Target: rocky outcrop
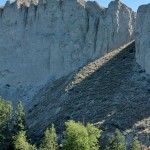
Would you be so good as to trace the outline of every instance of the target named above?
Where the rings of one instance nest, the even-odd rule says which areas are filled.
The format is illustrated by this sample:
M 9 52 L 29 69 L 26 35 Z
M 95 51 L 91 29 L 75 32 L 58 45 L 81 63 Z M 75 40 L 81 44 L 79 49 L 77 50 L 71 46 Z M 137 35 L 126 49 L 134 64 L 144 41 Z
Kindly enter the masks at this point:
M 150 15 L 149 17 L 150 11 L 150 4 L 146 5 L 143 5 L 139 7 L 137 15 L 136 28 L 136 59 L 137 63 L 139 63 L 142 68 L 149 74 L 150 74 L 150 25 L 149 27 L 150 23 Z
M 18 0 L 19 1 L 13 3 L 7 2 L 4 8 L 0 8 L 0 85 L 1 89 L 0 94 L 5 97 L 12 98 L 14 94 L 17 98 L 24 99 L 25 93 L 19 95 L 20 91 L 25 91 L 28 95 L 35 92 L 28 91 L 34 87 L 44 84 L 48 81 L 54 81 L 75 71 L 88 62 L 104 55 L 116 48 L 131 41 L 134 36 L 135 13 L 125 5 L 118 1 L 114 1 L 110 3 L 108 8 L 104 8 L 100 6 L 95 2 L 86 2 L 83 0 L 41 0 L 37 3 L 25 4 Z M 14 93 L 9 94 L 11 90 Z

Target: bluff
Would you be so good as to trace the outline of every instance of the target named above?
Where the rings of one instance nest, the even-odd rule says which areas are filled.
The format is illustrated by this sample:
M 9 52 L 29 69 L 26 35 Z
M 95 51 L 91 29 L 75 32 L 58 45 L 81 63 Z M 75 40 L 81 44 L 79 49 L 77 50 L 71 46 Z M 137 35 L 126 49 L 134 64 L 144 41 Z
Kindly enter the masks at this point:
M 106 54 L 116 48 L 131 41 L 134 37 L 135 19 L 135 13 L 125 5 L 118 1 L 112 1 L 107 8 L 102 7 L 96 2 L 86 2 L 82 0 L 41 0 L 36 3 L 23 3 L 19 0 L 12 3 L 8 1 L 5 6 L 0 8 L 0 86 L 0 95 L 10 99 L 27 99 L 26 95 L 35 94 L 33 88 L 38 89 L 39 85 L 43 85 L 48 82 L 52 82 L 75 71 L 89 62 Z
M 138 64 L 140 64 L 141 67 L 149 74 L 150 74 L 150 26 L 149 28 L 150 20 L 150 15 L 149 17 L 150 9 L 150 4 L 146 5 L 144 5 L 140 6 L 137 13 L 136 28 L 136 60 Z

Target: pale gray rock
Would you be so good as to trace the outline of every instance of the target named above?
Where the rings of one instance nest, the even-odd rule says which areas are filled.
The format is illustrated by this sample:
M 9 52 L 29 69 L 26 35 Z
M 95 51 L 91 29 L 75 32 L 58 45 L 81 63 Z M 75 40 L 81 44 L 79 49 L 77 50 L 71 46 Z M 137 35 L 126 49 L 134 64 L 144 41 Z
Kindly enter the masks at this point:
M 131 8 L 127 7 L 128 6 L 122 4 L 120 1 L 116 0 L 117 1 L 113 1 L 109 4 L 106 16 L 107 31 L 108 43 L 108 51 L 115 49 L 124 44 L 126 40 L 126 44 L 127 43 L 131 41 L 131 39 L 135 39 L 134 38 L 135 25 L 136 13 L 131 10 Z
M 144 71 L 145 70 L 149 75 L 150 73 L 150 14 L 149 16 L 150 12 L 150 4 L 146 5 L 143 5 L 139 7 L 137 15 L 136 28 L 136 60 L 139 65 L 140 63 L 140 65 Z
M 102 56 L 124 44 L 125 44 L 134 39 L 135 17 L 135 13 L 125 5 L 118 1 L 112 1 L 107 8 L 102 7 L 96 2 L 86 2 L 83 0 L 48 0 L 32 1 L 32 3 L 24 2 L 19 0 L 13 3 L 7 2 L 4 8 L 0 8 L 0 86 L 0 95 L 10 99 L 28 99 L 27 94 L 30 98 L 31 95 L 35 95 L 36 91 L 47 82 L 52 82 L 75 71 L 89 62 Z

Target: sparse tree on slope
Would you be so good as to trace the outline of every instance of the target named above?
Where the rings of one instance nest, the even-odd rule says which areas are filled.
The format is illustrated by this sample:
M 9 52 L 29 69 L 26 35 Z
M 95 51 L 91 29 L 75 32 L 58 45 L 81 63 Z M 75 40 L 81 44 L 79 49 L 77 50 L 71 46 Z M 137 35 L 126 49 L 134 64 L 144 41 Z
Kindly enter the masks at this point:
M 43 140 L 40 146 L 40 150 L 56 150 L 58 148 L 57 141 L 57 136 L 56 131 L 53 123 L 52 126 L 50 129 L 48 129 L 45 131 Z
M 126 146 L 125 137 L 121 135 L 120 131 L 117 129 L 115 133 L 111 139 L 109 140 L 109 144 L 107 146 L 107 150 L 126 150 Z
M 37 148 L 33 145 L 29 144 L 28 140 L 27 142 L 26 132 L 25 131 L 21 131 L 15 136 L 14 137 L 14 146 L 15 150 L 37 150 Z
M 19 101 L 17 105 L 17 111 L 15 113 L 15 131 L 16 129 L 15 133 L 18 133 L 20 131 L 25 130 L 26 127 L 25 122 L 25 111 L 21 101 Z
M 139 141 L 135 138 L 131 146 L 130 150 L 141 150 L 141 147 Z
M 0 96 L 0 145 L 1 149 L 4 145 L 5 148 L 8 147 L 6 148 L 10 147 L 12 140 L 11 141 L 12 137 L 11 139 L 12 135 L 12 126 L 13 128 L 12 119 L 12 115 L 13 107 L 11 102 L 7 101 L 6 101 L 2 98 Z

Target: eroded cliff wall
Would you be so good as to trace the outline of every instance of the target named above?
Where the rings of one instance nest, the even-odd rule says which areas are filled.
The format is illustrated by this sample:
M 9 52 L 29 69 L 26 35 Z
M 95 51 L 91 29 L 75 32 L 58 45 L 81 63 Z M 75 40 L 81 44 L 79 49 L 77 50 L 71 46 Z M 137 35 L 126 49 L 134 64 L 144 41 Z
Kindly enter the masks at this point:
M 30 5 L 21 3 L 20 1 L 11 3 L 7 2 L 4 8 L 0 8 L 0 55 L 0 95 L 4 96 L 9 95 L 13 97 L 9 90 L 11 88 L 15 88 L 14 93 L 21 99 L 23 99 L 21 95 L 16 94 L 16 90 L 24 89 L 21 87 L 27 87 L 39 85 L 48 81 L 53 81 L 67 75 L 76 70 L 88 62 L 104 55 L 116 48 L 131 41 L 134 37 L 135 17 L 135 13 L 125 5 L 118 1 L 112 1 L 107 9 L 100 6 L 95 2 L 86 2 L 82 0 L 40 0 L 38 4 L 36 5 L 32 3 Z
M 137 13 L 136 30 L 136 59 L 137 63 L 139 63 L 142 68 L 149 74 L 150 74 L 150 4 L 146 5 L 144 5 L 140 6 Z

